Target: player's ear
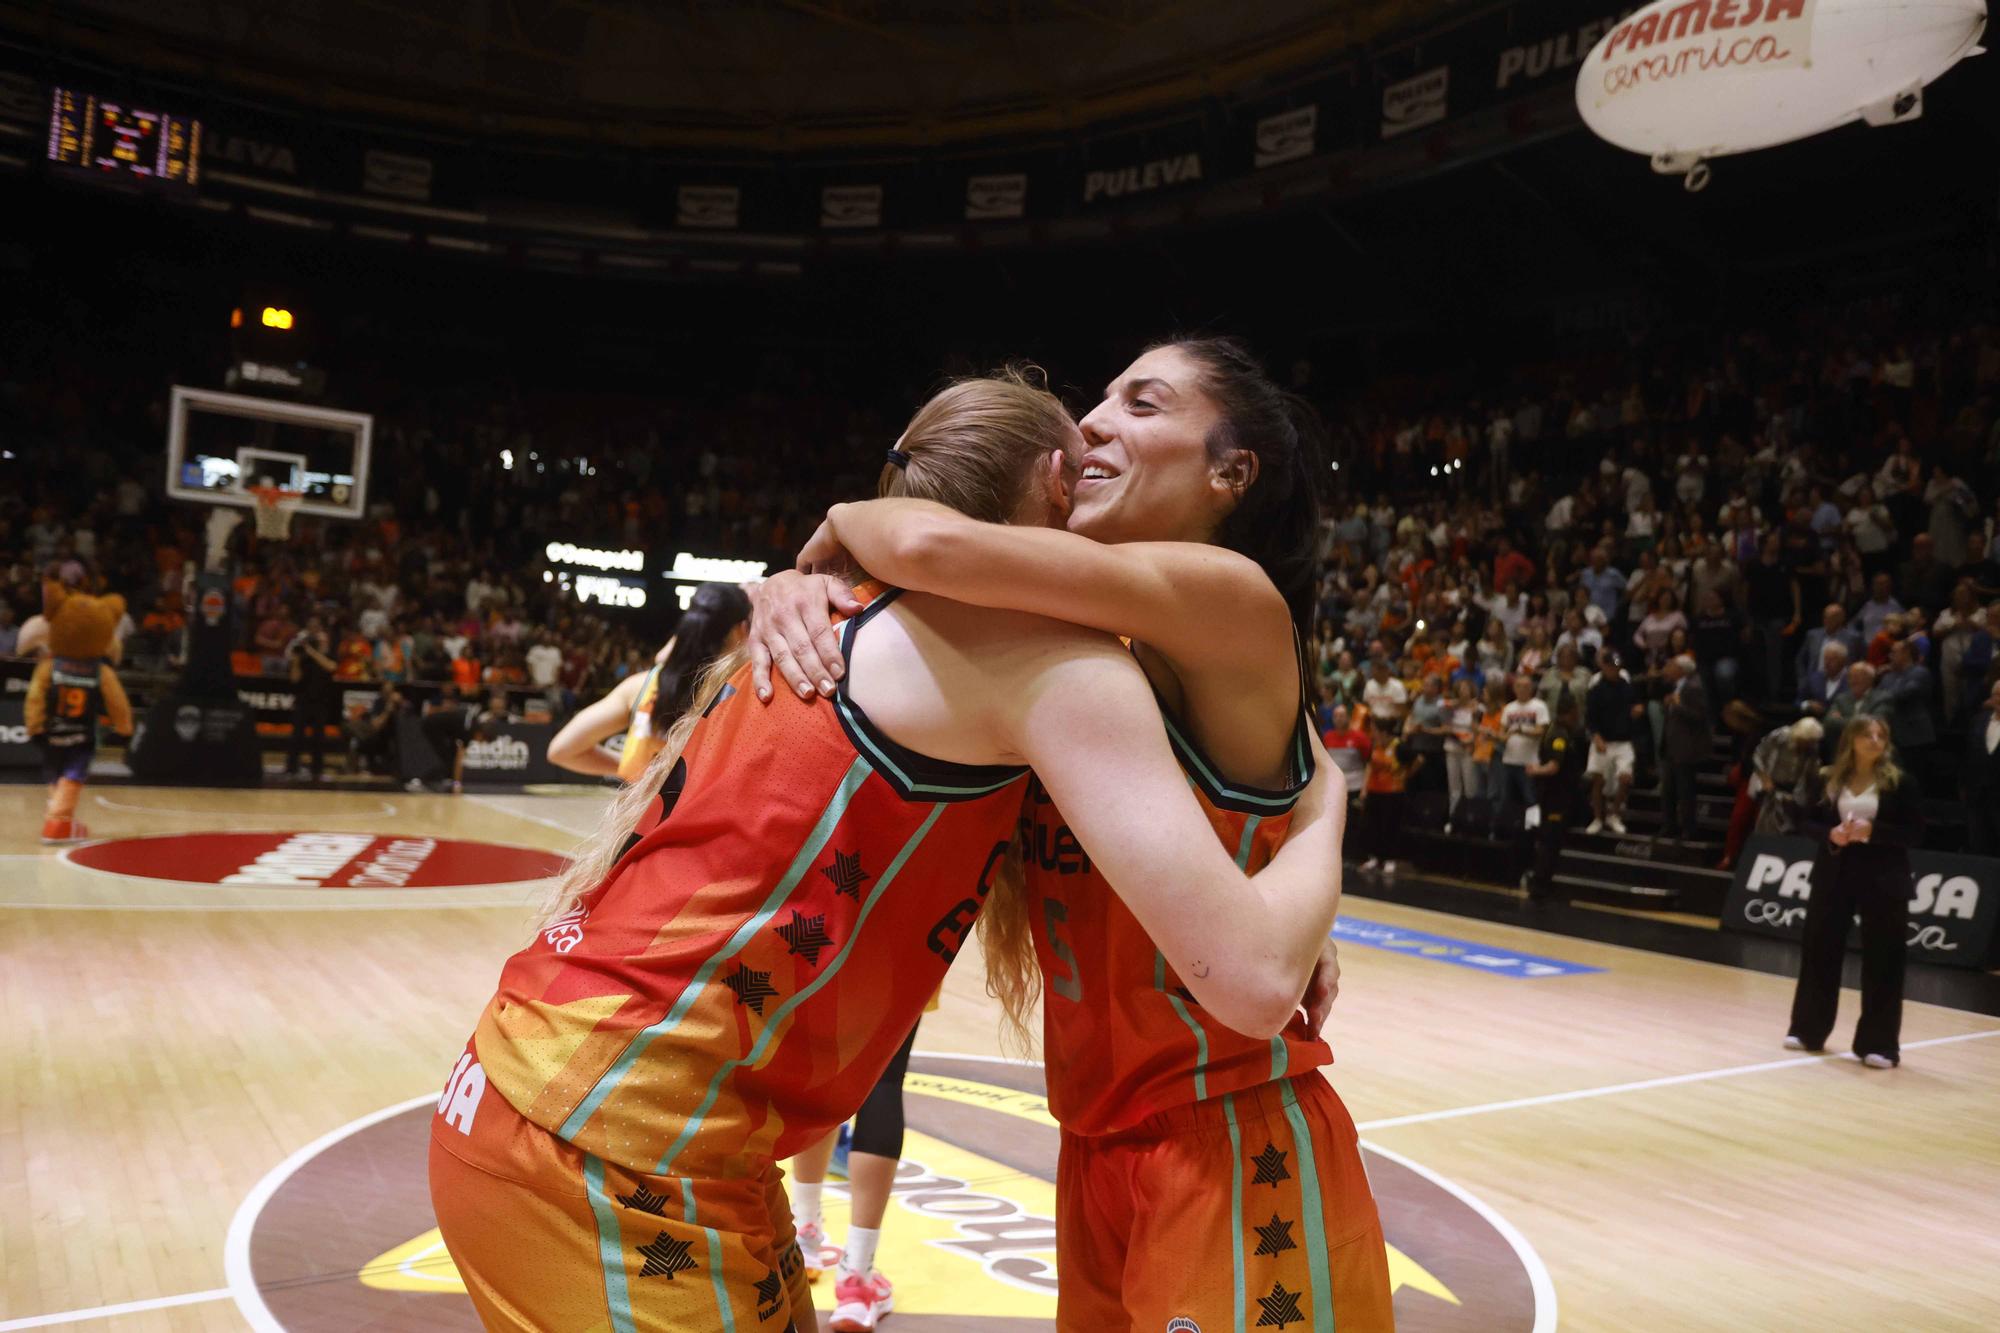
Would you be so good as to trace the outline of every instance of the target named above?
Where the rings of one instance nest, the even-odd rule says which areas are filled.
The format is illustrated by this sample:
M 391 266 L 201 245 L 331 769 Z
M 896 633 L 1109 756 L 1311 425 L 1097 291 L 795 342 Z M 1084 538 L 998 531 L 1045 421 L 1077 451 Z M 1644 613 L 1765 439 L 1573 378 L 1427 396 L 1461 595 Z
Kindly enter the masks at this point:
M 1068 455 L 1064 450 L 1051 450 L 1038 470 L 1038 482 L 1049 507 L 1052 524 L 1060 525 L 1066 521 L 1071 509 L 1072 466 Z

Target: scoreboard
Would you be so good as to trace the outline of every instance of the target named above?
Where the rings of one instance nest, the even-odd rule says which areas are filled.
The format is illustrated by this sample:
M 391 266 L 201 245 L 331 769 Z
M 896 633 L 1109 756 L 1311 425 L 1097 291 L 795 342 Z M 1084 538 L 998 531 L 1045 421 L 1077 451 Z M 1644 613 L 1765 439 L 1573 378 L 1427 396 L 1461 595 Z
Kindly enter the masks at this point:
M 52 93 L 48 149 L 48 160 L 59 165 L 104 172 L 141 180 L 193 185 L 198 181 L 202 128 L 199 121 L 101 98 L 95 94 L 58 87 Z

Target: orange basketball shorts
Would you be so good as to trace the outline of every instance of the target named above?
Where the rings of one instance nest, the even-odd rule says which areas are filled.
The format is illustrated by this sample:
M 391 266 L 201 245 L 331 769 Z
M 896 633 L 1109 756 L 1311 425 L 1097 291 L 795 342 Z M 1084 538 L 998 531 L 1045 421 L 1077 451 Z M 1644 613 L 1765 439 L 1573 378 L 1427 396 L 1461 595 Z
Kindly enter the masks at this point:
M 640 1174 L 591 1156 L 519 1115 L 499 1092 L 489 1087 L 469 1046 L 433 1118 L 429 1173 L 433 1205 L 444 1240 L 486 1328 L 536 1333 L 783 1333 L 818 1329 L 780 1172 L 775 1164 L 752 1178 L 719 1180 Z
M 1318 1333 L 1377 1333 L 1394 1327 L 1384 1236 L 1360 1156 L 1356 1128 L 1340 1098 L 1319 1074 L 1313 1073 L 1163 1112 L 1128 1131 L 1103 1136 L 1063 1135 L 1058 1174 L 1058 1329 L 1063 1333 L 1160 1333 L 1239 1333 L 1260 1328 Z

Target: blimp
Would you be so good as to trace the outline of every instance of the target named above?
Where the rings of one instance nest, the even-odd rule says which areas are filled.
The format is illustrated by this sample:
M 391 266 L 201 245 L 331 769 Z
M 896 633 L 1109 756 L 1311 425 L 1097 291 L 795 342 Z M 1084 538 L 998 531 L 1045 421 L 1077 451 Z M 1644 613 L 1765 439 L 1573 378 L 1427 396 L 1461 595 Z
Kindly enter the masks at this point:
M 1709 159 L 1795 141 L 1859 120 L 1878 126 L 1906 122 L 1921 115 L 1923 89 L 1966 56 L 1979 54 L 1987 17 L 1985 0 L 1656 0 L 1625 17 L 1598 41 L 1579 68 L 1575 99 L 1584 122 L 1602 140 L 1649 157 L 1658 172 L 1684 175 L 1687 188 L 1697 191 L 1707 183 Z

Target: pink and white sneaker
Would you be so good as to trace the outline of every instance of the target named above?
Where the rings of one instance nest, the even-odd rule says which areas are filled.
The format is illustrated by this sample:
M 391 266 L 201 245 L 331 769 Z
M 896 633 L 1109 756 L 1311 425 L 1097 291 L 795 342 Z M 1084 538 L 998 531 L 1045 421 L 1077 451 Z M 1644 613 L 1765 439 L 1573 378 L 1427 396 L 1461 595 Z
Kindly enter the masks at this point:
M 812 1224 L 796 1228 L 796 1238 L 809 1283 L 816 1283 L 823 1273 L 836 1268 L 843 1253 L 842 1249 L 829 1243 L 822 1226 Z
M 879 1271 L 871 1270 L 866 1276 L 843 1271 L 839 1275 L 835 1291 L 836 1305 L 829 1327 L 836 1333 L 868 1333 L 876 1328 L 879 1321 L 893 1310 L 892 1285 Z

